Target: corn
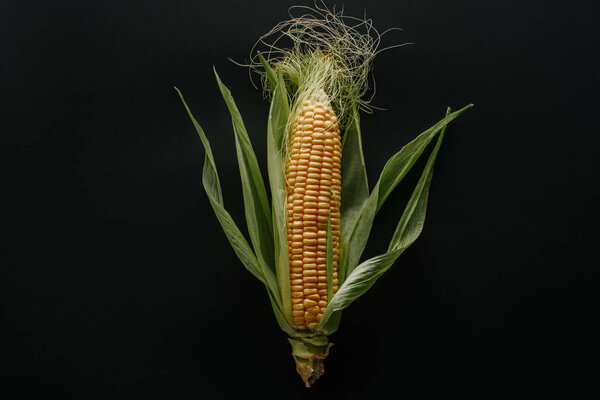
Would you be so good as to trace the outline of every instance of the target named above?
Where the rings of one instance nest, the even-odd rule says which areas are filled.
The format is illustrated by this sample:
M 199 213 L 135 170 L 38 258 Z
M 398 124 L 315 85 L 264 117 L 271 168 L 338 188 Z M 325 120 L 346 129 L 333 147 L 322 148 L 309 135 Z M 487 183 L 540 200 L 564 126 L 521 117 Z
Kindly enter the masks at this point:
M 288 156 L 286 164 L 286 178 L 287 200 L 286 205 L 290 284 L 293 322 L 297 329 L 314 329 L 321 319 L 328 302 L 327 277 L 327 224 L 329 217 L 331 222 L 333 245 L 333 294 L 338 290 L 338 275 L 340 216 L 341 168 L 341 139 L 336 115 L 324 91 L 320 90 L 318 94 L 303 103 L 291 127 L 291 133 L 288 144 Z

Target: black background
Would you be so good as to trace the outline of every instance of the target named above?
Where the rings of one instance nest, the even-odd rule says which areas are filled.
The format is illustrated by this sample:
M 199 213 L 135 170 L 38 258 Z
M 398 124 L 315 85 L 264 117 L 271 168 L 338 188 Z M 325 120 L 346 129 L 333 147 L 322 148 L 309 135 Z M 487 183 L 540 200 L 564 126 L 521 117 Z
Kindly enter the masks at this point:
M 346 14 L 361 16 L 365 10 L 380 30 L 399 26 L 405 31 L 389 34 L 387 43 L 416 42 L 411 46 L 384 52 L 375 60 L 376 105 L 387 109 L 362 118 L 365 154 L 371 186 L 389 156 L 443 116 L 447 104 L 456 109 L 472 101 L 476 106 L 451 124 L 436 166 L 424 233 L 372 289 L 346 311 L 322 379 L 308 392 L 294 370 L 289 345 L 275 323 L 264 289 L 236 260 L 201 187 L 202 146 L 172 86 L 180 87 L 211 141 L 220 173 L 227 208 L 242 227 L 244 219 L 231 124 L 211 71 L 214 64 L 235 97 L 264 168 L 267 104 L 249 82 L 246 71 L 226 59 L 245 60 L 256 38 L 287 17 L 288 1 L 62 1 L 2 2 L 0 8 L 1 96 L 1 218 L 3 231 L 1 276 L 2 342 L 0 357 L 3 398 L 191 398 L 267 397 L 358 398 L 388 394 L 405 398 L 575 398 L 589 390 L 597 392 L 597 344 L 596 313 L 599 175 L 596 89 L 598 81 L 597 1 L 345 1 Z M 413 171 L 387 202 L 378 217 L 365 257 L 383 252 L 419 172 Z

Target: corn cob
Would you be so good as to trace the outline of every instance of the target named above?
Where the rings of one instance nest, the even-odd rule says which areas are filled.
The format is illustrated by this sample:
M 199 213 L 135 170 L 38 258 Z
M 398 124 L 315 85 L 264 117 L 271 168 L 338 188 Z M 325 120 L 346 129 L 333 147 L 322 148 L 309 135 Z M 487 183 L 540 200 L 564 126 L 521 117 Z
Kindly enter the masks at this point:
M 325 92 L 321 89 L 302 104 L 292 125 L 288 148 L 288 156 L 286 164 L 287 198 L 286 204 L 288 251 L 290 262 L 289 268 L 293 324 L 300 330 L 316 328 L 327 306 L 327 225 L 330 218 L 333 243 L 333 294 L 338 290 L 339 235 L 340 231 L 341 151 L 341 139 L 336 115 Z

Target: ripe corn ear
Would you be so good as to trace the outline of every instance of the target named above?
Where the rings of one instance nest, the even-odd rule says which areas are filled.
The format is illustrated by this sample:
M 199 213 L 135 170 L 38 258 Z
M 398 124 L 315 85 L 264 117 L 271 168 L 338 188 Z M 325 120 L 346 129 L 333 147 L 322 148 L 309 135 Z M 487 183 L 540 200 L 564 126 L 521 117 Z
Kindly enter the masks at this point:
M 250 244 L 224 207 L 223 195 L 212 151 L 208 139 L 181 97 L 185 107 L 200 137 L 205 152 L 202 182 L 211 204 L 235 252 L 245 267 L 265 285 L 278 325 L 288 336 L 297 371 L 308 388 L 324 373 L 324 362 L 332 345 L 328 338 L 339 328 L 341 311 L 366 292 L 373 284 L 417 238 L 422 230 L 434 165 L 447 124 L 472 105 L 450 114 L 393 155 L 371 192 L 367 183 L 358 110 L 369 111 L 368 86 L 372 62 L 377 54 L 382 35 L 373 27 L 370 19 L 348 17 L 318 1 L 314 8 L 300 6 L 301 14 L 281 22 L 260 38 L 252 51 L 249 67 L 260 75 L 263 87 L 272 101 L 269 113 L 267 152 L 271 205 L 251 142 L 231 93 L 215 73 L 221 92 L 231 114 L 243 191 L 245 211 Z M 419 158 L 437 134 L 438 139 L 428 159 L 385 253 L 359 263 L 378 209 Z M 343 223 L 341 216 L 341 148 L 340 125 L 345 129 L 345 182 Z M 348 235 L 340 236 L 340 226 L 348 227 Z M 282 38 L 292 43 L 289 47 L 279 45 Z M 264 48 L 265 57 L 255 49 Z M 340 245 L 344 255 L 340 263 Z M 393 45 L 382 50 L 401 46 Z
M 319 90 L 302 103 L 291 126 L 288 142 L 288 155 L 286 163 L 286 181 L 287 199 L 286 203 L 290 285 L 293 323 L 298 330 L 315 329 L 320 321 L 328 303 L 327 262 L 327 226 L 329 218 L 331 222 L 333 249 L 333 294 L 338 290 L 338 275 L 340 219 L 341 165 L 341 140 L 337 117 L 324 90 Z

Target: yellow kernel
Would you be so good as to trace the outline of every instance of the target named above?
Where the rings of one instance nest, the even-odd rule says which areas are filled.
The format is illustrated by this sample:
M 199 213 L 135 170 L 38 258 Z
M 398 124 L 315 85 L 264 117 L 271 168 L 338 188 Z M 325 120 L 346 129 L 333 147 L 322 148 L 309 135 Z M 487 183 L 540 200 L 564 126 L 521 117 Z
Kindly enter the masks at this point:
M 303 302 L 304 307 L 309 308 L 316 306 L 318 304 L 317 302 L 313 300 L 305 299 Z
M 320 312 L 320 308 L 315 304 L 315 306 L 307 309 L 306 311 L 314 315 L 316 315 Z

